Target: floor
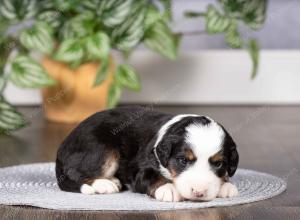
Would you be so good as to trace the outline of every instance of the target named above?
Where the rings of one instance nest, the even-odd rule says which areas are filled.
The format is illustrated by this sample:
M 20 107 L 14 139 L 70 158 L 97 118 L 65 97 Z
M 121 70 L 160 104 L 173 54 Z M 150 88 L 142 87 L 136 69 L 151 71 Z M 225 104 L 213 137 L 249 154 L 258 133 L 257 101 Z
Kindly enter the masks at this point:
M 267 172 L 281 177 L 287 180 L 288 184 L 287 191 L 277 197 L 267 200 L 250 204 L 224 208 L 213 208 L 193 210 L 169 211 L 141 212 L 106 212 L 96 211 L 92 212 L 72 211 L 60 211 L 41 209 L 32 207 L 12 206 L 0 206 L 0 215 L 2 220 L 7 219 L 119 219 L 180 219 L 185 220 L 208 219 L 270 219 L 274 220 L 281 219 L 299 219 L 300 213 L 300 133 L 300 106 L 279 107 L 273 106 L 253 106 L 249 107 L 227 106 L 155 106 L 155 109 L 171 113 L 192 113 L 209 115 L 221 123 L 230 131 L 238 145 L 240 157 L 240 167 Z M 21 109 L 31 121 L 31 125 L 11 135 L 0 136 L 0 167 L 26 163 L 53 161 L 59 144 L 75 125 L 70 125 L 47 122 L 43 119 L 43 109 L 39 107 L 23 107 Z

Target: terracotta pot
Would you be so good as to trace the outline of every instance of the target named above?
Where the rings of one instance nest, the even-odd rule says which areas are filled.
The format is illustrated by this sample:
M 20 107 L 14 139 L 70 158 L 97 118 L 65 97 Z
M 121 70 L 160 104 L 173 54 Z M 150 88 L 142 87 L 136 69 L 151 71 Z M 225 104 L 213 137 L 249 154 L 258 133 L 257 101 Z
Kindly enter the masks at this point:
M 101 63 L 87 63 L 80 66 L 74 70 L 69 68 L 67 64 L 50 59 L 46 57 L 42 60 L 42 64 L 45 69 L 57 82 L 55 86 L 42 89 L 43 100 L 44 104 L 44 112 L 47 119 L 51 121 L 67 123 L 78 123 L 92 114 L 98 111 L 100 111 L 106 108 L 107 96 L 109 87 L 112 81 L 112 74 L 114 70 L 114 65 L 112 61 L 109 69 L 109 77 L 100 85 L 94 88 L 93 85 L 98 68 Z

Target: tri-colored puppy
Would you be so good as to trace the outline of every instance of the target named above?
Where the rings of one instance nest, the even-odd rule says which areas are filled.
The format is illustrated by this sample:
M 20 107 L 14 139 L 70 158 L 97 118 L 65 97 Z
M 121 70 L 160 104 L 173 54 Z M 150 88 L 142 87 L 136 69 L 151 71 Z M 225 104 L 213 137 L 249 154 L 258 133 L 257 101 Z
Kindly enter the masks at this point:
M 56 165 L 56 174 L 59 186 L 62 190 L 72 192 L 80 192 L 84 194 L 101 194 L 116 193 L 126 188 L 139 193 L 144 193 L 159 200 L 168 202 L 185 200 L 211 200 L 217 197 L 232 197 L 238 194 L 237 188 L 229 182 L 229 178 L 235 173 L 239 159 L 235 144 L 228 132 L 219 124 L 208 117 L 190 114 L 174 115 L 156 112 L 149 108 L 141 107 L 123 107 L 97 113 L 85 120 L 76 128 L 70 134 L 63 142 L 58 151 Z

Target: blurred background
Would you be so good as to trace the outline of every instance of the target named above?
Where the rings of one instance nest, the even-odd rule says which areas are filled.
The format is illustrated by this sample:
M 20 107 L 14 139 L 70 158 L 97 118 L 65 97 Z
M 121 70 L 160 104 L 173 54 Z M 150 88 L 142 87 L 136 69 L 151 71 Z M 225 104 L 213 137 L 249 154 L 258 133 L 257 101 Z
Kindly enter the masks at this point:
M 255 37 L 259 43 L 261 49 L 260 64 L 256 78 L 250 79 L 251 61 L 246 50 L 233 50 L 225 43 L 223 34 L 208 35 L 205 31 L 205 19 L 198 17 L 191 19 L 185 17 L 184 12 L 193 10 L 200 11 L 205 11 L 209 3 L 216 5 L 217 1 L 209 0 L 200 1 L 194 0 L 174 0 L 172 5 L 173 21 L 169 23 L 176 33 L 187 33 L 182 38 L 178 58 L 175 62 L 161 57 L 155 53 L 151 52 L 143 45 L 139 45 L 130 56 L 129 61 L 141 78 L 141 92 L 125 92 L 122 96 L 120 103 L 146 103 L 177 104 L 260 104 L 264 103 L 273 104 L 299 104 L 300 96 L 298 83 L 299 79 L 299 54 L 297 50 L 300 46 L 299 35 L 300 21 L 298 17 L 298 11 L 300 7 L 300 2 L 296 0 L 272 0 L 268 2 L 266 20 L 260 29 L 253 30 L 241 25 L 240 30 L 242 36 L 247 39 Z M 41 93 L 37 90 L 20 89 L 9 83 L 4 94 L 11 103 L 23 105 L 41 104 Z M 118 54 L 115 54 L 115 59 L 118 59 Z M 200 32 L 200 34 L 193 34 L 193 32 Z

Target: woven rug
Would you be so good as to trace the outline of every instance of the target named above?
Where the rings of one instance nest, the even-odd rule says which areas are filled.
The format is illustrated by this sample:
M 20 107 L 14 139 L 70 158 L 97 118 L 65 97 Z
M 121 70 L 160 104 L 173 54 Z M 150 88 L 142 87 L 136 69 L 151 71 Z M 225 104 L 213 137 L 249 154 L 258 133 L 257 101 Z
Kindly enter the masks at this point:
M 258 201 L 273 197 L 283 192 L 286 188 L 286 182 L 282 179 L 272 175 L 255 171 L 242 169 L 238 169 L 236 174 L 231 180 L 238 187 L 239 193 L 237 197 L 225 199 L 217 199 L 207 202 L 193 202 L 189 201 L 169 203 L 167 202 L 160 202 L 145 195 L 134 193 L 127 191 L 120 193 L 105 195 L 85 195 L 78 193 L 63 192 L 58 188 L 55 177 L 54 163 L 41 163 L 37 164 L 33 164 L 10 167 L 0 169 L 0 204 L 11 205 L 27 205 L 51 209 L 64 210 L 137 210 L 141 211 L 146 210 L 169 210 L 214 207 L 221 206 L 230 206 Z

